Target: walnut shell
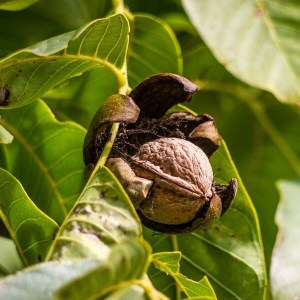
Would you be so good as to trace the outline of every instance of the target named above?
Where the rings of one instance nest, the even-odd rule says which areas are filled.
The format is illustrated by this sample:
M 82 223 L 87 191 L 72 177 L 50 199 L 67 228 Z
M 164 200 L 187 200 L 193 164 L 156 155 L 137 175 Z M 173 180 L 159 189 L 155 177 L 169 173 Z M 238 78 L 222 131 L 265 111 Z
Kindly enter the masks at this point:
M 145 144 L 141 146 L 137 154 L 132 157 L 132 162 L 136 165 L 154 174 L 172 185 L 178 186 L 178 189 L 184 189 L 189 193 L 198 197 L 210 198 L 212 195 L 213 172 L 209 160 L 203 151 L 192 143 L 182 139 L 176 138 L 161 138 Z
M 201 149 L 190 142 L 177 138 L 160 138 L 141 146 L 138 153 L 132 157 L 133 169 L 137 176 L 153 180 L 154 184 L 151 190 L 150 196 L 141 203 L 139 209 L 143 215 L 151 220 L 166 224 L 179 224 L 188 222 L 194 218 L 200 209 L 212 196 L 213 172 L 211 166 L 207 157 Z

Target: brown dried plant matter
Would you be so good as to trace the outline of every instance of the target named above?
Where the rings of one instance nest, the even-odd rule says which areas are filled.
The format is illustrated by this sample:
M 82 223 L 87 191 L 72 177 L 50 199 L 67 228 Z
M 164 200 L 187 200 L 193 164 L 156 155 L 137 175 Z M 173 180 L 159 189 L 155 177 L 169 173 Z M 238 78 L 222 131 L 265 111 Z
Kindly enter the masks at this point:
M 205 226 L 218 219 L 230 206 L 237 190 L 237 179 L 232 179 L 228 185 L 220 185 L 215 183 L 211 166 L 208 159 L 220 145 L 221 140 L 213 118 L 206 114 L 196 116 L 183 112 L 172 113 L 165 116 L 167 110 L 175 104 L 191 100 L 193 94 L 198 91 L 198 87 L 186 79 L 174 74 L 164 73 L 155 75 L 145 80 L 132 90 L 129 96 L 115 95 L 110 97 L 104 106 L 98 111 L 93 120 L 86 138 L 84 148 L 84 157 L 86 165 L 96 163 L 109 136 L 109 132 L 112 122 L 121 122 L 120 129 L 108 160 L 107 165 L 117 177 L 129 195 L 143 223 L 156 231 L 172 233 L 180 233 L 190 231 L 200 226 Z M 116 108 L 117 101 L 120 105 Z

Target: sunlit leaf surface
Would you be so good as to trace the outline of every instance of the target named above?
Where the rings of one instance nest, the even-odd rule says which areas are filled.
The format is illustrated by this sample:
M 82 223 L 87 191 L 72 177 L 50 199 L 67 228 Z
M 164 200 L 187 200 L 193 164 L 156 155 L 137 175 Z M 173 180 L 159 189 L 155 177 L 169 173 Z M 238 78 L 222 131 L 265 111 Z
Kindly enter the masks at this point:
M 131 288 L 131 295 L 135 300 L 135 294 L 141 296 L 141 292 L 140 289 L 135 289 L 133 285 L 137 283 L 133 279 L 138 279 L 142 277 L 148 265 L 149 249 L 146 244 L 136 239 L 128 239 L 113 247 L 111 253 L 103 265 L 96 269 L 91 271 L 87 274 L 62 287 L 57 294 L 63 299 L 85 299 L 96 296 L 99 297 L 121 290 L 121 294 L 124 287 Z M 123 284 L 118 285 L 121 281 Z
M 147 264 L 148 254 L 148 248 L 145 244 L 135 240 L 130 240 L 114 247 L 107 261 L 86 259 L 64 262 L 50 262 L 39 264 L 10 276 L 0 280 L 0 292 L 1 298 L 9 300 L 16 299 L 32 300 L 49 299 L 72 299 L 77 300 L 98 297 L 107 293 L 116 292 L 125 285 L 118 286 L 118 283 L 122 281 L 128 282 L 127 288 L 131 290 L 132 299 L 137 299 L 133 296 L 137 295 L 141 298 L 145 290 L 129 285 L 141 277 Z

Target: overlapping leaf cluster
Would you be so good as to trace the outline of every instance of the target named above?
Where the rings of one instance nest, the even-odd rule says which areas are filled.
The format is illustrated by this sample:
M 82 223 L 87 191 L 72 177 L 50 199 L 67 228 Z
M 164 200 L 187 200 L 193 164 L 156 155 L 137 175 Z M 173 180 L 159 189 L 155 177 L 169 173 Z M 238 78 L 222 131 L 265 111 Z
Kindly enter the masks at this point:
M 290 0 L 285 4 L 278 0 L 266 1 L 184 1 L 168 0 L 163 3 L 156 1 L 118 1 L 97 1 L 27 0 L 18 1 L 4 0 L 0 2 L 0 101 L 1 105 L 0 132 L 1 149 L 0 156 L 0 235 L 5 237 L 0 239 L 0 295 L 8 299 L 82 299 L 99 298 L 162 299 L 167 296 L 171 299 L 191 298 L 208 299 L 267 299 L 269 292 L 266 269 L 270 268 L 271 254 L 276 236 L 274 217 L 278 198 L 273 182 L 280 178 L 288 179 L 300 175 L 299 146 L 295 139 L 299 134 L 299 109 L 282 103 L 299 103 L 300 77 L 299 54 L 300 6 L 296 0 Z M 203 88 L 190 106 L 197 113 L 209 112 L 213 115 L 241 173 L 240 177 L 224 142 L 211 160 L 217 182 L 223 183 L 233 177 L 238 179 L 240 188 L 230 211 L 209 228 L 199 229 L 192 233 L 175 236 L 155 234 L 142 226 L 127 196 L 113 175 L 104 167 L 93 174 L 86 185 L 82 155 L 82 145 L 86 130 L 95 112 L 107 97 L 114 93 L 128 93 L 132 87 L 147 77 L 160 72 L 182 73 Z M 296 202 L 299 181 L 280 184 L 285 203 L 281 207 L 277 220 L 286 239 L 278 242 L 272 261 L 273 298 L 282 299 L 286 285 L 290 288 L 290 297 L 298 296 L 297 284 L 292 281 L 293 268 L 299 261 L 297 254 L 291 263 L 281 250 L 290 248 L 295 237 L 287 230 L 289 223 L 297 228 L 297 219 L 284 216 L 291 213 L 289 198 Z M 280 276 L 278 269 L 289 265 L 287 285 Z M 16 261 L 16 252 L 10 241 L 14 242 L 20 261 Z M 14 275 L 15 268 L 25 269 Z M 38 286 L 34 283 L 42 276 L 42 280 Z M 259 221 L 262 227 L 261 237 Z

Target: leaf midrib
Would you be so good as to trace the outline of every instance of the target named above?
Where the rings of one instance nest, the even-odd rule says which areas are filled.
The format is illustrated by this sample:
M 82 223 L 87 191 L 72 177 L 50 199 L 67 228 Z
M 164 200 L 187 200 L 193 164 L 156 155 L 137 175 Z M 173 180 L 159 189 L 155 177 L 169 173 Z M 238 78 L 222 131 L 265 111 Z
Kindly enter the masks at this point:
M 4 69 L 8 67 L 12 67 L 16 65 L 17 64 L 25 64 L 34 62 L 38 61 L 49 60 L 72 59 L 78 60 L 87 61 L 99 64 L 100 66 L 104 66 L 111 70 L 117 77 L 119 80 L 119 77 L 123 77 L 122 70 L 118 68 L 113 64 L 106 60 L 95 56 L 90 56 L 79 54 L 74 54 L 64 53 L 61 55 L 40 56 L 36 56 L 28 58 L 15 58 L 12 56 L 8 58 L 10 59 L 6 61 L 4 60 L 1 64 L 1 60 L 0 63 L 0 69 Z M 24 52 L 20 52 L 16 54 L 21 54 Z M 32 55 L 36 55 L 34 53 L 30 52 Z

